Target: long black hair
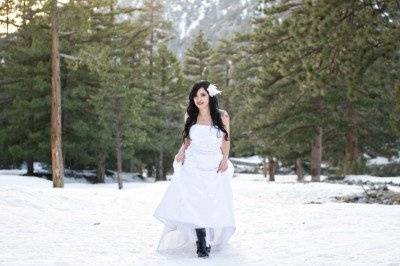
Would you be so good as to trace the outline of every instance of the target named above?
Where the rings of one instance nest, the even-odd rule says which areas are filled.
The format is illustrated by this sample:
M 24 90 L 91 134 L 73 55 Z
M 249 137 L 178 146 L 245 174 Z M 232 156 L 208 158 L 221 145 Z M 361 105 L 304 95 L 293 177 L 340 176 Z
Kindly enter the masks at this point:
M 187 112 L 188 116 L 186 120 L 185 125 L 183 132 L 183 140 L 188 137 L 190 138 L 189 133 L 190 129 L 192 125 L 196 124 L 199 111 L 198 107 L 194 104 L 194 97 L 196 96 L 197 92 L 200 88 L 204 88 L 207 92 L 209 94 L 207 89 L 211 83 L 205 80 L 200 80 L 202 81 L 197 82 L 193 85 L 192 89 L 189 95 L 189 103 L 187 108 Z M 223 124 L 220 111 L 218 108 L 218 103 L 217 94 L 212 97 L 209 95 L 209 107 L 212 120 L 212 125 L 220 130 L 225 133 L 225 140 L 228 141 L 228 133 Z

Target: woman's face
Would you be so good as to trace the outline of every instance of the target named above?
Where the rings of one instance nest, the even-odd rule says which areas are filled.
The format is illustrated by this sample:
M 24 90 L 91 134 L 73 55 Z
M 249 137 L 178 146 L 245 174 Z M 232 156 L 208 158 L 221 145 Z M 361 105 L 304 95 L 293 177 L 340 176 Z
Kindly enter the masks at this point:
M 208 108 L 209 104 L 209 96 L 207 92 L 204 88 L 200 88 L 197 92 L 194 98 L 195 105 L 200 109 Z

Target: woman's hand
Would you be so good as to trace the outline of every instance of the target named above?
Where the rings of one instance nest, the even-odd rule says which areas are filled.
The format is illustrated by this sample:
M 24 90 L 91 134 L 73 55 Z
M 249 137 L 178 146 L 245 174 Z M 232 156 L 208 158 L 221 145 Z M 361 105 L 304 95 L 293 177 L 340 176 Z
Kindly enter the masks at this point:
M 185 158 L 185 151 L 189 145 L 190 145 L 191 141 L 190 139 L 185 139 L 185 141 L 183 142 L 181 147 L 178 152 L 175 156 L 175 160 L 178 162 L 181 162 L 183 165 Z
M 185 152 L 179 151 L 175 156 L 175 160 L 178 162 L 182 162 L 183 165 L 185 158 Z
M 220 163 L 218 168 L 217 172 L 217 174 L 220 170 L 221 172 L 222 173 L 227 170 L 228 166 L 227 159 L 222 159 Z

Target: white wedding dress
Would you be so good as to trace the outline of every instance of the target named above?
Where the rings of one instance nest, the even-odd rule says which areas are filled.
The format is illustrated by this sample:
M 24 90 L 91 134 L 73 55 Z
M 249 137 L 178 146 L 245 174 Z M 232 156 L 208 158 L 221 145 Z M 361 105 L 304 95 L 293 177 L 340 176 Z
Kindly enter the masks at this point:
M 194 124 L 190 129 L 191 142 L 185 152 L 184 164 L 173 161 L 174 172 L 169 185 L 161 201 L 155 211 L 154 216 L 165 224 L 157 249 L 158 251 L 180 249 L 195 249 L 197 240 L 195 228 L 205 228 L 207 246 L 211 244 L 212 250 L 218 250 L 226 244 L 235 231 L 235 225 L 231 184 L 234 170 L 232 163 L 228 160 L 228 169 L 223 172 L 217 173 L 218 167 L 223 155 L 221 149 L 222 140 L 224 133 L 217 128 L 209 125 Z

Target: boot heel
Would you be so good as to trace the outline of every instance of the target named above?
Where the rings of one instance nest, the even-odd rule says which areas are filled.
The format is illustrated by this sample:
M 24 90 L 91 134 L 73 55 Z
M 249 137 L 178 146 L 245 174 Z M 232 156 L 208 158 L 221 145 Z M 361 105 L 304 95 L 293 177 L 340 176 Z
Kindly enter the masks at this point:
M 196 240 L 198 258 L 199 257 L 209 257 L 209 251 L 211 247 L 207 247 L 206 244 L 205 235 L 206 237 L 205 229 L 203 228 L 198 228 L 200 229 L 196 229 L 196 233 L 198 240 L 197 242 Z

